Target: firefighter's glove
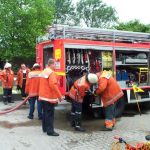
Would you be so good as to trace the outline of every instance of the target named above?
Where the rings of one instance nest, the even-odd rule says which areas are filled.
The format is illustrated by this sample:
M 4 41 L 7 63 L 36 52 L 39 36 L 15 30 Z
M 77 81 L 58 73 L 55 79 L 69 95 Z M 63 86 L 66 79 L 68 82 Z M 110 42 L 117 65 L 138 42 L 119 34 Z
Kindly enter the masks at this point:
M 98 96 L 98 94 L 96 94 L 96 89 L 93 93 L 94 96 Z
M 64 96 L 63 96 L 60 98 L 59 99 L 60 102 L 64 100 Z
M 19 85 L 18 84 L 16 90 L 20 91 L 19 90 L 21 89 Z

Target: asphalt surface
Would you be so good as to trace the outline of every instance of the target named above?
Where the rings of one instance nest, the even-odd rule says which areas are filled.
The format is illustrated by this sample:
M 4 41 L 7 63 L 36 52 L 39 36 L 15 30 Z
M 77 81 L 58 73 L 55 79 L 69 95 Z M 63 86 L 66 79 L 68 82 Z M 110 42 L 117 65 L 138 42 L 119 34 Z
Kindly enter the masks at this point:
M 128 106 L 124 113 L 122 117 L 117 119 L 117 124 L 112 132 L 105 132 L 100 130 L 103 126 L 103 119 L 99 118 L 89 117 L 87 116 L 83 118 L 83 126 L 86 130 L 85 134 L 77 132 L 71 127 L 69 122 L 70 104 L 61 104 L 56 108 L 55 115 L 55 130 L 61 135 L 58 137 L 51 137 L 42 132 L 41 126 L 41 122 L 37 116 L 37 110 L 35 110 L 35 115 L 33 120 L 29 120 L 27 117 L 29 108 L 28 104 L 21 107 L 19 110 L 0 116 L 0 150 L 43 150 L 41 149 L 50 150 L 85 150 L 83 149 L 90 150 L 111 150 L 112 143 L 114 142 L 114 136 L 120 136 L 124 139 L 129 143 L 134 145 L 138 142 L 145 142 L 145 135 L 149 134 L 150 128 L 150 104 L 146 103 L 147 104 L 140 105 L 142 111 L 142 115 L 140 116 L 136 106 Z M 13 104 L 5 105 L 0 101 L 0 111 L 5 110 L 11 108 L 20 102 L 16 102 Z M 122 144 L 122 149 L 124 149 L 124 144 Z

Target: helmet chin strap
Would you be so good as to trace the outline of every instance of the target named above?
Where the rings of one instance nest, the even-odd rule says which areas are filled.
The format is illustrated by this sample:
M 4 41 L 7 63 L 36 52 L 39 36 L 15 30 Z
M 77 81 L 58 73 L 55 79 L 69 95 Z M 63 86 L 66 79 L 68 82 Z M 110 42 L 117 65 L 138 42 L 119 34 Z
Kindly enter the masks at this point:
M 87 77 L 85 77 L 87 82 L 90 83 L 88 79 L 88 74 L 84 75 Z

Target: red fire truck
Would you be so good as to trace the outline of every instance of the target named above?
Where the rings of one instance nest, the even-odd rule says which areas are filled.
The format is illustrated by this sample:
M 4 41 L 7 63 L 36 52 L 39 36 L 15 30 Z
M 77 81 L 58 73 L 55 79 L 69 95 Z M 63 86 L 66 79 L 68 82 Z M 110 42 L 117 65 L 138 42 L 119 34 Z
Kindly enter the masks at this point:
M 105 70 L 109 71 L 116 79 L 124 92 L 124 98 L 117 103 L 117 111 L 118 115 L 122 114 L 125 103 L 131 103 L 142 102 L 150 101 L 150 34 L 146 33 L 124 31 L 103 29 L 93 28 L 87 28 L 75 27 L 64 25 L 54 25 L 49 27 L 49 31 L 46 35 L 38 37 L 36 47 L 36 61 L 44 68 L 47 62 L 50 57 L 56 59 L 56 70 L 57 74 L 61 76 L 59 83 L 61 92 L 65 95 L 66 92 L 68 92 L 74 80 L 80 77 L 84 71 L 89 72 L 94 72 L 94 73 Z M 86 101 L 87 105 L 93 108 L 101 106 L 100 97 L 96 97 L 92 98 L 92 103 L 89 96 Z M 144 90 L 144 92 L 137 94 L 135 99 L 135 94 L 131 85 L 131 82 L 135 84 Z

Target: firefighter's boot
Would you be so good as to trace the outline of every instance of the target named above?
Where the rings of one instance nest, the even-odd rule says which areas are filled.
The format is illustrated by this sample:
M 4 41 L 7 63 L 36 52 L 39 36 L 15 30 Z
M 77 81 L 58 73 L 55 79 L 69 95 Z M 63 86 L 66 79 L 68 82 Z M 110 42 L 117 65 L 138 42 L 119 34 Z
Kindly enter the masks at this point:
M 113 129 L 113 121 L 111 120 L 105 120 L 105 127 L 100 131 L 112 131 Z
M 81 114 L 77 114 L 76 112 L 75 117 L 75 129 L 76 131 L 85 132 L 85 129 L 81 127 Z
M 110 128 L 105 126 L 101 129 L 99 130 L 102 131 L 112 131 L 113 129 L 114 128 Z
M 3 96 L 3 102 L 6 106 L 8 102 L 7 100 L 7 97 L 5 96 Z
M 75 127 L 75 113 L 71 112 L 70 121 L 70 123 L 71 127 Z
M 115 118 L 112 120 L 113 126 L 114 128 L 116 124 L 116 119 Z
M 8 96 L 8 103 L 14 103 L 14 101 L 13 101 L 11 96 Z

